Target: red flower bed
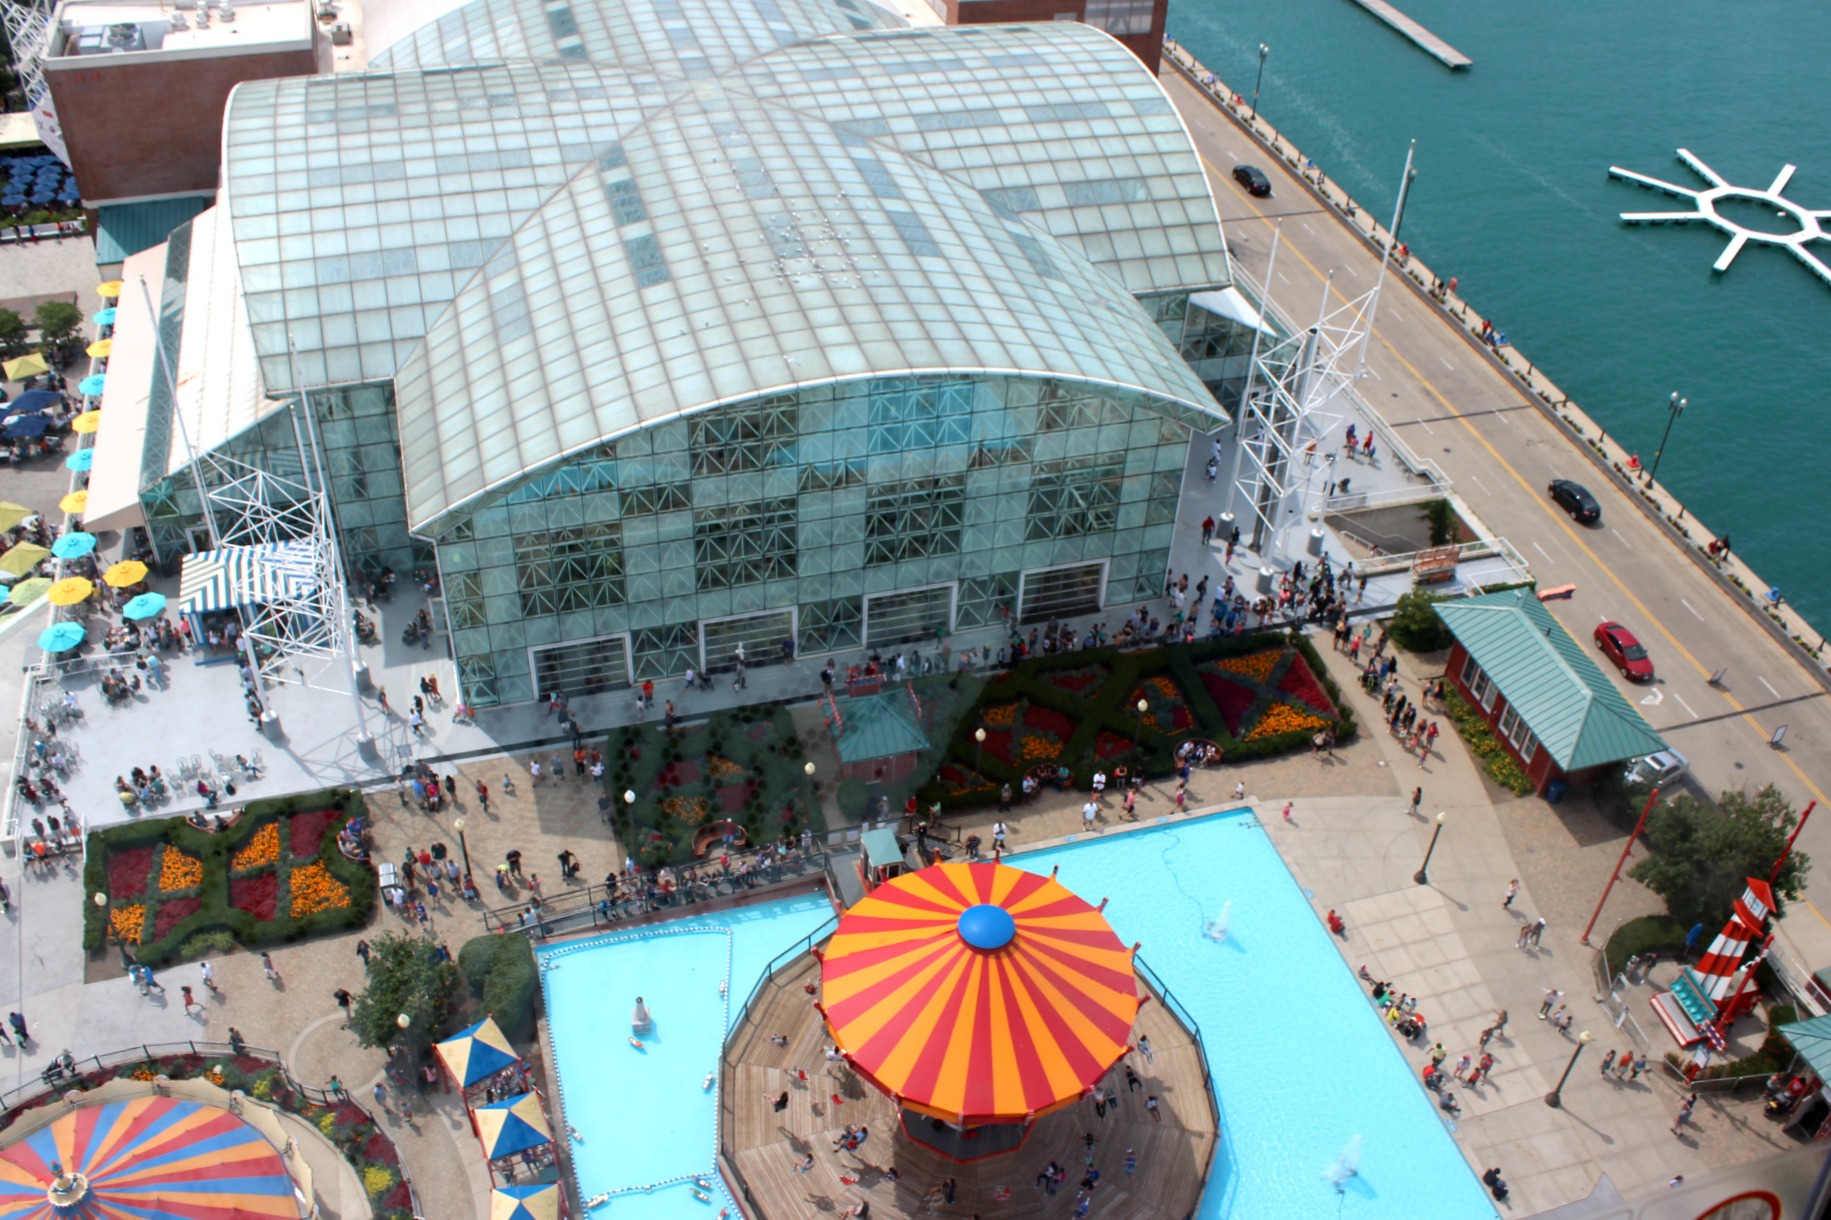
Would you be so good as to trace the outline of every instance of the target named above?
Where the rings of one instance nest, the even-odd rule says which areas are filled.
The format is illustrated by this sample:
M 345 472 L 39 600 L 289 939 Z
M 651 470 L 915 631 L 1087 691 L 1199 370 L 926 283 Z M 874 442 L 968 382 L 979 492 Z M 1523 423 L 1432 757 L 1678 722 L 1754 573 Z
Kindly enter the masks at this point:
M 1008 765 L 1013 765 L 1013 735 L 1010 731 L 1001 729 L 988 729 L 983 747 L 985 753 Z
M 1334 718 L 1337 714 L 1336 708 L 1315 676 L 1310 670 L 1301 653 L 1293 655 L 1291 665 L 1277 686 L 1279 690 L 1327 717 Z
M 663 791 L 668 788 L 685 786 L 698 780 L 701 773 L 698 762 L 682 761 L 665 765 L 656 778 L 654 787 L 656 791 Z
M 294 859 L 307 860 L 318 856 L 325 834 L 337 815 L 336 810 L 320 810 L 290 815 L 287 821 L 290 851 Z
M 119 902 L 136 898 L 146 892 L 151 875 L 155 847 L 147 846 L 109 853 L 107 868 L 108 894 L 112 900 Z
M 723 786 L 716 790 L 716 796 L 720 809 L 728 815 L 740 811 L 757 787 L 754 781 L 746 781 L 741 783 Z
M 1229 733 L 1236 737 L 1240 735 L 1242 719 L 1257 699 L 1257 694 L 1252 690 L 1212 672 L 1202 671 L 1201 677 L 1205 687 L 1219 709 Z
M 409 1211 L 412 1206 L 412 1197 L 410 1189 L 407 1183 L 403 1181 L 394 1186 L 381 1203 L 384 1210 L 392 1210 Z
M 961 792 L 995 791 L 998 785 L 991 780 L 973 771 L 951 763 L 942 765 L 937 775 L 938 781 L 948 788 Z
M 364 1142 L 361 1151 L 363 1158 L 371 1162 L 391 1167 L 399 1165 L 399 1158 L 393 1144 L 385 1134 L 377 1131 Z
M 1179 702 L 1171 710 L 1172 726 L 1176 732 L 1186 731 L 1194 726 L 1193 717 L 1186 704 Z
M 1097 735 L 1094 744 L 1094 751 L 1097 758 L 1104 760 L 1120 759 L 1130 754 L 1134 747 L 1130 739 L 1102 729 Z
M 1068 716 L 1048 708 L 1032 705 L 1023 712 L 1023 723 L 1027 728 L 1045 733 L 1065 744 L 1077 729 L 1076 722 Z
M 166 900 L 158 905 L 154 921 L 152 940 L 162 940 L 182 921 L 198 911 L 201 907 L 201 897 L 190 896 Z
M 229 882 L 229 899 L 231 907 L 247 912 L 260 921 L 272 921 L 276 916 L 278 901 L 278 875 L 270 870 L 250 876 L 233 878 Z
M 1043 682 L 1062 690 L 1076 694 L 1084 694 L 1101 686 L 1110 674 L 1104 666 L 1092 665 L 1072 670 L 1052 671 L 1040 675 Z

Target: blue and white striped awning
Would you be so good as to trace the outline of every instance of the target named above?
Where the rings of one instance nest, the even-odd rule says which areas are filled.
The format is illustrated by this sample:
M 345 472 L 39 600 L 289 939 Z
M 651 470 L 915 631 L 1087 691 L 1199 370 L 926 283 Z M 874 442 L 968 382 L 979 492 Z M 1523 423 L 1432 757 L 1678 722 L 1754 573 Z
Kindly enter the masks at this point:
M 179 612 L 183 614 L 205 613 L 262 603 L 302 598 L 317 588 L 315 545 L 309 540 L 296 540 L 283 543 L 228 547 L 185 556 L 181 576 Z

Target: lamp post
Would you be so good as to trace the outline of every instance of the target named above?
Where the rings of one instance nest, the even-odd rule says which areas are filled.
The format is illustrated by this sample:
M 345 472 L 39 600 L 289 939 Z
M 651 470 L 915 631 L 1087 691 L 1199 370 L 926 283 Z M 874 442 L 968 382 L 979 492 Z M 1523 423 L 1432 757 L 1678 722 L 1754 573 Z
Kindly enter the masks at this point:
M 1269 53 L 1269 46 L 1260 42 L 1258 49 L 1258 67 L 1250 113 L 1250 121 L 1256 124 L 1256 117 L 1264 66 Z
M 467 877 L 471 872 L 471 865 L 468 855 L 467 843 L 465 835 L 467 822 L 463 817 L 455 819 L 453 825 L 460 839 L 461 854 L 465 873 Z
M 820 786 L 818 781 L 814 778 L 817 770 L 816 765 L 812 760 L 808 760 L 804 765 L 803 770 L 811 785 L 813 792 L 818 793 Z
M 1656 451 L 1652 467 L 1648 472 L 1647 481 L 1649 485 L 1653 483 L 1665 447 L 1677 418 L 1681 415 L 1688 405 L 1688 400 L 1673 392 L 1668 403 L 1669 417 L 1660 446 Z
M 1561 1104 L 1561 1091 L 1568 1079 L 1583 1049 L 1592 1039 L 1592 1035 L 1586 1030 L 1578 1035 L 1576 1047 L 1557 1085 L 1545 1097 L 1545 1103 L 1552 1108 L 1559 1108 Z
M 403 1012 L 396 1016 L 395 1022 L 398 1028 L 403 1031 L 409 1029 L 412 1023 L 412 1019 L 407 1013 Z
M 975 773 L 982 773 L 982 761 L 983 745 L 987 735 L 983 726 L 975 729 L 973 736 L 976 744 L 975 759 Z
M 1148 709 L 1148 700 L 1141 698 L 1136 703 L 1137 720 L 1135 725 L 1134 744 L 1134 755 L 1138 754 L 1141 747 L 1142 720 Z
M 1446 814 L 1440 811 L 1437 815 L 1432 837 L 1425 856 L 1420 868 L 1414 875 L 1414 882 L 1421 885 L 1428 884 L 1428 866 L 1446 819 Z

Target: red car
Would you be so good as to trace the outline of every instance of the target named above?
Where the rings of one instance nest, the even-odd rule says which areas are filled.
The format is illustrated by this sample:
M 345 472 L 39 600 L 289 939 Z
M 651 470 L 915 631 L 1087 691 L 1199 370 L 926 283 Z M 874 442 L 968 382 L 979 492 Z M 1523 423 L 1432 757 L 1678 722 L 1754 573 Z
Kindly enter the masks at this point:
M 1638 682 L 1652 682 L 1654 675 L 1654 667 L 1646 650 L 1631 631 L 1618 622 L 1604 621 L 1595 628 L 1594 637 L 1596 644 L 1627 680 Z

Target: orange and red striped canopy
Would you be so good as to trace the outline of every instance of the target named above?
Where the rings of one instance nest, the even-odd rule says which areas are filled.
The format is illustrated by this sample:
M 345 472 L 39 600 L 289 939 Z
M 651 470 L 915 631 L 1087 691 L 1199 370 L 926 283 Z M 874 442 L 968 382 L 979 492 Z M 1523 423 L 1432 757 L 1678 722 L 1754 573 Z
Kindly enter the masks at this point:
M 856 1069 L 906 1108 L 964 1124 L 1015 1121 L 1037 1116 L 1084 1095 L 1125 1052 L 1140 1003 L 1130 952 L 1099 911 L 1052 878 L 989 862 L 940 864 L 887 881 L 845 913 L 822 955 L 822 1008 L 837 1045 Z

